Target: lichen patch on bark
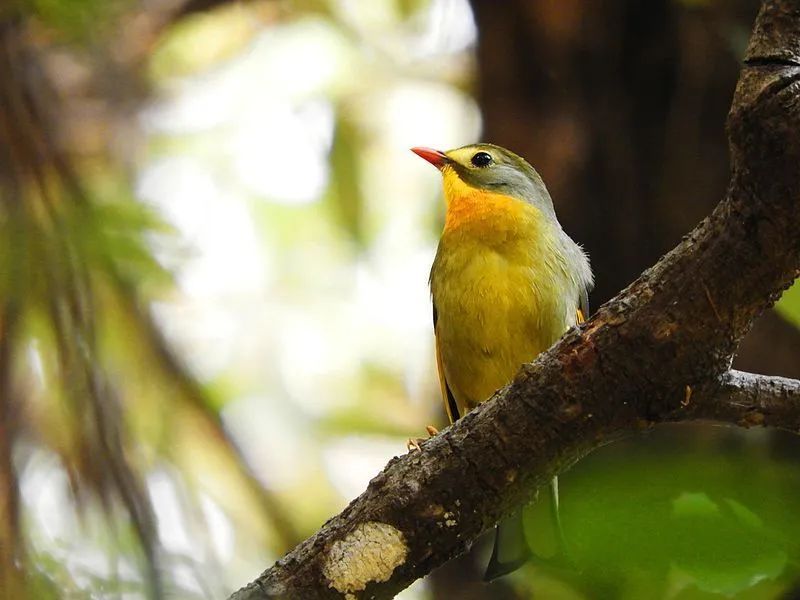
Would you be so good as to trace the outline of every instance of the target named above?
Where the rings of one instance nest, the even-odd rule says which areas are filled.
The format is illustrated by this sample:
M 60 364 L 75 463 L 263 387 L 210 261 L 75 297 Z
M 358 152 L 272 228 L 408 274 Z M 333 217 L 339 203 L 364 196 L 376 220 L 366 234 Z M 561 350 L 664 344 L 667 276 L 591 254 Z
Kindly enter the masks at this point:
M 388 581 L 394 570 L 405 562 L 408 551 L 402 532 L 389 524 L 377 522 L 368 522 L 361 524 L 343 539 L 337 541 L 332 545 L 322 571 L 332 587 L 349 598 L 351 593 L 364 590 L 369 583 Z

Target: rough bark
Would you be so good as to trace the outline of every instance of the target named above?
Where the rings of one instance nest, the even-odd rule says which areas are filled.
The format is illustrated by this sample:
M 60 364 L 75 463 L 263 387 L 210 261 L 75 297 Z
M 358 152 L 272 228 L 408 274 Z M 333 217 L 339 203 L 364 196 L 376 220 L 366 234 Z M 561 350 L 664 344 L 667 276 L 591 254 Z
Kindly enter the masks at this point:
M 523 368 L 508 388 L 423 445 L 423 451 L 394 459 L 370 483 L 366 491 L 316 533 L 233 597 L 237 600 L 261 598 L 388 598 L 468 547 L 475 538 L 554 475 L 600 445 L 653 423 L 711 418 L 739 425 L 768 425 L 800 432 L 799 382 L 729 371 L 734 352 L 755 318 L 796 278 L 800 263 L 800 135 L 800 0 L 765 0 L 759 13 L 727 122 L 733 171 L 726 197 L 706 219 L 673 250 L 600 309 L 588 323 L 567 333 L 557 345 Z
M 676 420 L 683 421 L 690 419 L 704 419 L 732 423 L 747 427 L 756 425 L 772 427 L 796 433 L 800 432 L 800 381 L 786 378 L 759 375 L 732 370 L 718 380 L 711 388 L 697 392 L 688 390 L 679 410 L 675 414 Z

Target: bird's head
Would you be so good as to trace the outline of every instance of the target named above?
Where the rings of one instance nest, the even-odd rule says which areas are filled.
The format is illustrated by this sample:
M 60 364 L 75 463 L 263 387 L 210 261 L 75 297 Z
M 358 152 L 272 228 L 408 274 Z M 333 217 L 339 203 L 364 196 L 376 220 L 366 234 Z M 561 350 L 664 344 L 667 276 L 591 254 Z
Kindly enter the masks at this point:
M 541 178 L 532 166 L 520 156 L 502 147 L 486 143 L 480 143 L 465 146 L 444 152 L 428 148 L 418 147 L 412 148 L 413 152 L 438 168 L 443 175 L 446 198 L 449 202 L 453 197 L 464 193 L 465 188 L 512 197 L 529 203 L 548 215 L 555 217 L 551 198 Z

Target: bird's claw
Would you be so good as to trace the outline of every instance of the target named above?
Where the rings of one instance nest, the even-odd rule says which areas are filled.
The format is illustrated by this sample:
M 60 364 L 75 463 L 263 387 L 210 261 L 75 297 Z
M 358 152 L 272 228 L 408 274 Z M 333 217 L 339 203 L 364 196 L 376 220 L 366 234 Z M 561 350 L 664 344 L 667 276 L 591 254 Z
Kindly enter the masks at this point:
M 407 449 L 409 453 L 413 451 L 421 451 L 420 442 L 425 441 L 420 438 L 408 438 L 406 443 Z
M 417 451 L 421 451 L 421 443 L 425 441 L 424 439 L 420 438 L 409 438 L 406 443 L 407 448 L 408 452 Z M 438 429 L 428 424 L 425 428 L 428 434 L 429 438 L 434 436 L 439 433 Z

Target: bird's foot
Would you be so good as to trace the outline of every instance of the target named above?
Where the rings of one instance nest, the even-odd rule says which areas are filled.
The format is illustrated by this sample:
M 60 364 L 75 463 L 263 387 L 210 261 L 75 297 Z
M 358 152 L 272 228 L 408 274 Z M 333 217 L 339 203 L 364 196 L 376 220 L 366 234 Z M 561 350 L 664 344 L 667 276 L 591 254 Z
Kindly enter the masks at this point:
M 426 440 L 422 438 L 409 438 L 406 443 L 407 448 L 408 452 L 415 451 L 421 451 L 421 443 Z M 427 425 L 426 428 L 429 438 L 434 436 L 439 433 L 438 429 L 430 425 Z

